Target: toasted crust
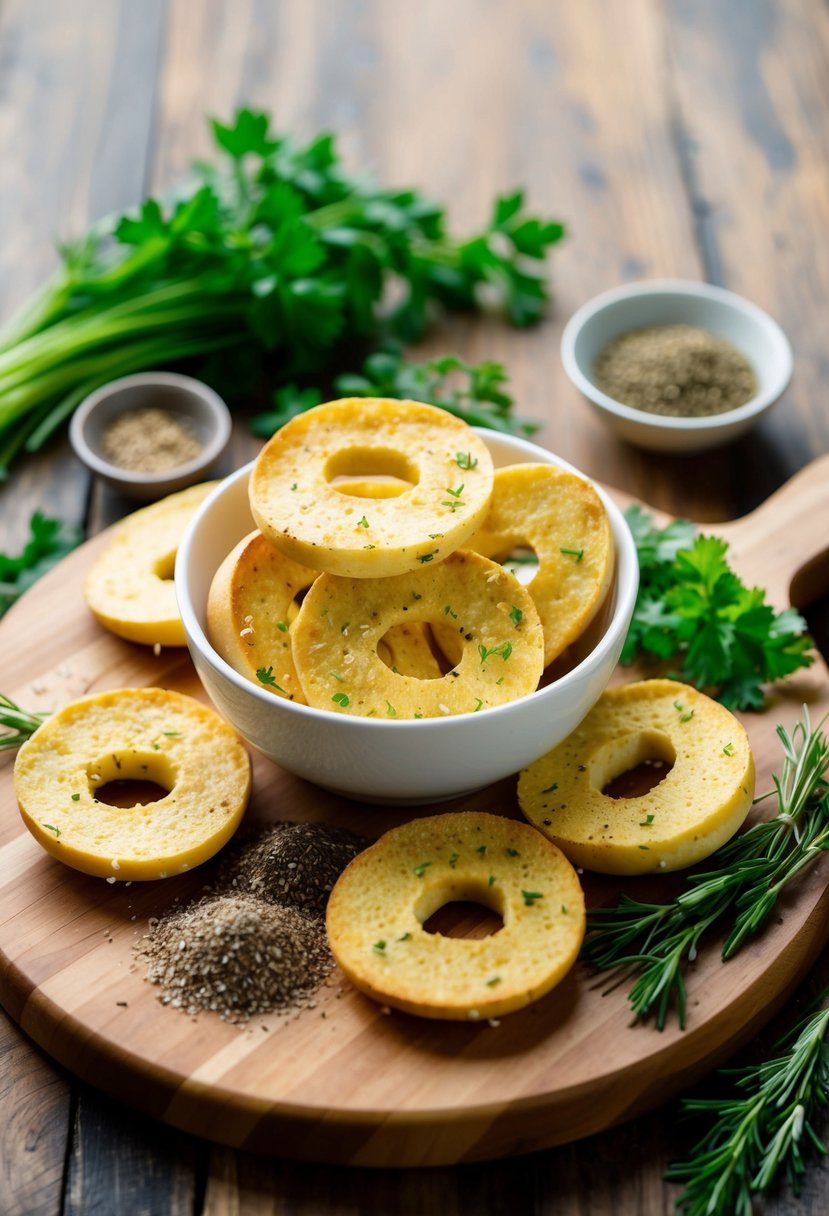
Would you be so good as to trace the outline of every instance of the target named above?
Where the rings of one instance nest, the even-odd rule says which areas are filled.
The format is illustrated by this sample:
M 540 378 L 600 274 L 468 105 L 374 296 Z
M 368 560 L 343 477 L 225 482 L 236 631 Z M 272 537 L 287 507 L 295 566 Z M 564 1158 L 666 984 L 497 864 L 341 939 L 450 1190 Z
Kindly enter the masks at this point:
M 739 830 L 752 804 L 755 776 L 753 759 L 745 729 L 726 708 L 689 686 L 670 680 L 646 680 L 607 690 L 577 729 L 564 742 L 522 772 L 517 787 L 523 815 L 561 848 L 575 865 L 605 873 L 629 875 L 686 868 L 711 854 Z M 611 780 L 647 760 L 660 760 L 673 766 L 656 786 L 643 796 L 614 798 L 601 793 Z
M 250 791 L 250 764 L 248 754 L 231 728 L 213 710 L 182 694 L 154 687 L 105 692 L 76 701 L 51 716 L 19 750 L 14 770 L 15 789 L 24 823 L 41 845 L 54 857 L 85 873 L 127 881 L 157 879 L 188 870 L 211 857 L 232 836 L 244 812 Z M 113 780 L 154 781 L 170 791 L 157 801 L 128 808 L 110 806 L 95 799 L 95 791 Z
M 250 507 L 259 529 L 290 558 L 306 566 L 343 577 L 374 578 L 394 576 L 417 569 L 423 560 L 437 561 L 462 544 L 481 525 L 486 514 L 493 483 L 492 461 L 485 443 L 463 422 L 435 406 L 409 401 L 367 398 L 345 399 L 321 405 L 294 418 L 274 435 L 258 456 L 250 481 Z M 403 492 L 390 497 L 356 497 L 337 488 L 337 477 L 351 479 L 341 483 L 359 491 L 371 483 L 365 479 L 382 474 L 406 486 Z M 467 456 L 463 470 L 458 463 L 459 452 Z
M 186 529 L 195 512 L 217 483 L 207 482 L 185 489 L 129 515 L 121 524 L 108 547 L 91 568 L 84 582 L 84 596 L 91 611 L 101 625 L 117 635 L 132 641 L 150 645 L 186 646 L 186 638 L 176 601 L 172 576 L 177 550 Z
M 503 557 L 518 544 L 528 544 L 538 556 L 539 566 L 529 588 L 542 622 L 545 641 L 545 666 L 551 663 L 584 631 L 599 609 L 611 585 L 614 565 L 612 534 L 607 514 L 597 491 L 585 479 L 549 464 L 520 464 L 496 470 L 491 505 L 481 532 L 470 539 L 468 547 L 494 557 Z
M 390 831 L 348 865 L 332 891 L 326 914 L 330 947 L 339 966 L 357 988 L 382 1003 L 428 1018 L 475 1020 L 500 1016 L 522 1007 L 544 995 L 565 976 L 577 957 L 585 927 L 584 897 L 576 873 L 561 852 L 528 826 L 489 813 L 465 812 L 418 819 Z M 441 905 L 458 900 L 471 900 L 493 908 L 503 919 L 503 929 L 483 939 L 454 938 L 426 932 L 422 925 Z
M 305 699 L 293 662 L 290 632 L 297 611 L 295 597 L 311 585 L 318 573 L 288 559 L 257 530 L 246 536 L 225 559 L 214 576 L 208 597 L 207 616 L 208 634 L 212 645 L 238 672 L 273 694 L 303 703 Z M 257 672 L 271 673 L 264 681 L 257 678 Z
M 535 690 L 543 668 L 543 643 L 540 622 L 529 594 L 509 572 L 478 554 L 459 550 L 440 563 L 428 564 L 416 572 L 378 580 L 347 579 L 321 574 L 306 596 L 292 630 L 294 662 L 309 705 L 354 715 L 403 718 L 434 717 L 475 711 L 512 700 Z M 422 678 L 392 672 L 376 652 L 385 635 L 393 627 L 415 622 L 444 623 L 451 619 L 463 649 L 456 667 L 439 678 Z

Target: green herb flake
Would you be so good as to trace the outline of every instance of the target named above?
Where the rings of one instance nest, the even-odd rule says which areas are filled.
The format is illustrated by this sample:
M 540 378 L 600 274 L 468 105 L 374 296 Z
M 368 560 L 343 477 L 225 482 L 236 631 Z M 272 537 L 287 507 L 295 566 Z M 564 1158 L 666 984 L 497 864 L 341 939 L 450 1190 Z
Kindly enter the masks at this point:
M 411 939 L 412 935 L 411 933 L 407 931 L 396 940 L 399 942 L 403 942 L 407 941 Z
M 451 605 L 446 605 L 444 608 L 444 614 L 454 619 L 458 619 L 458 614 L 452 609 Z
M 345 678 L 343 675 L 331 669 L 330 674 L 333 678 L 339 682 L 344 682 Z
M 478 464 L 478 459 L 472 457 L 470 452 L 457 452 L 455 457 L 458 467 L 463 470 L 473 470 Z
M 296 492 L 298 488 L 298 483 L 295 482 L 291 484 L 290 489 L 292 492 Z
M 428 868 L 434 863 L 431 861 L 425 861 L 418 864 L 413 871 L 417 877 L 423 877 L 427 868 Z
M 641 844 L 637 847 L 642 851 L 650 851 L 650 847 L 646 845 L 642 844 Z
M 509 659 L 513 649 L 511 642 L 506 641 L 489 648 L 483 644 L 479 644 L 478 649 L 481 666 L 484 666 L 488 659 L 492 657 L 499 657 L 505 661 Z
M 385 954 L 386 944 L 386 940 L 379 940 L 373 944 L 372 950 L 376 953 L 381 954 Z
M 640 822 L 639 826 L 649 826 L 653 823 L 654 819 L 654 814 L 649 813 L 644 820 Z
M 423 564 L 427 563 L 432 561 L 437 551 L 436 549 L 433 553 L 426 554 L 418 556 L 418 561 Z
M 163 731 L 162 733 L 165 737 L 170 738 L 178 738 L 182 737 L 182 732 L 178 731 Z M 119 763 L 116 767 L 120 767 Z
M 496 877 L 494 874 L 490 874 L 488 880 L 488 887 L 494 885 L 496 881 Z
M 477 852 L 482 855 L 486 854 L 487 850 L 487 845 L 482 845 L 477 848 Z
M 277 629 L 283 633 L 288 631 L 289 627 L 288 621 L 283 620 L 277 621 Z
M 495 987 L 503 981 L 499 975 L 495 975 L 486 981 L 486 986 Z
M 724 746 L 722 750 L 724 755 L 729 756 L 733 755 L 735 750 L 733 742 L 730 742 Z
M 273 687 L 284 694 L 288 695 L 286 690 L 279 685 L 273 675 L 273 666 L 266 668 L 259 668 L 256 672 L 257 679 L 263 684 L 267 686 Z
M 561 907 L 561 913 L 565 915 L 569 914 L 568 913 L 568 909 L 566 905 L 562 904 Z
M 511 609 L 510 616 L 511 620 L 517 627 L 521 622 L 523 618 L 523 612 L 517 607 L 513 605 Z
M 576 560 L 577 564 L 581 562 L 585 551 L 582 549 L 569 548 L 565 547 L 560 547 L 560 553 L 563 555 L 573 556 Z
M 542 899 L 544 894 L 537 892 L 522 890 L 521 893 L 526 906 L 533 906 L 537 900 Z
M 450 867 L 454 869 L 457 863 L 460 858 L 460 854 L 457 852 L 453 852 L 450 857 L 448 863 Z
M 338 692 L 331 696 L 331 701 L 337 704 L 344 708 L 350 704 L 350 698 L 345 692 Z
M 557 783 L 554 783 L 549 786 L 541 790 L 541 794 L 546 794 L 554 792 L 559 788 Z
M 370 550 L 374 549 L 377 545 L 370 543 L 367 544 L 363 546 L 364 551 L 365 550 Z
M 505 850 L 506 855 L 513 858 L 520 856 L 520 852 L 516 849 L 509 847 L 508 846 Z
M 393 718 L 397 717 L 397 712 L 394 706 L 387 700 L 387 716 Z
M 694 717 L 695 711 L 696 710 L 692 709 L 685 713 L 680 716 L 680 723 L 685 723 L 689 721 Z
M 357 523 L 356 527 L 361 527 L 367 529 L 369 528 L 369 524 L 367 519 L 364 514 Z
M 46 829 L 54 833 L 57 839 L 61 836 L 61 831 L 59 828 L 47 823 L 42 823 L 41 826 Z
M 483 700 L 480 698 L 476 698 L 476 703 L 472 712 L 476 712 L 480 711 L 483 705 Z
M 71 799 L 76 802 L 79 801 L 81 796 L 80 793 L 76 792 L 71 795 Z
M 447 487 L 446 490 L 447 493 L 455 498 L 459 498 L 465 488 L 463 483 L 456 489 L 454 489 Z

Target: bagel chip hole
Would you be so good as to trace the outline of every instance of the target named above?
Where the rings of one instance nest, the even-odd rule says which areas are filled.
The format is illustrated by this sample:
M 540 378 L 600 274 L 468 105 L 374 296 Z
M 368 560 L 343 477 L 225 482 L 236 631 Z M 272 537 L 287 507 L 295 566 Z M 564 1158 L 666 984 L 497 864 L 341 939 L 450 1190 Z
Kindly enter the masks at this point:
M 453 629 L 441 625 L 433 627 L 429 621 L 413 620 L 390 627 L 379 641 L 377 647 L 378 657 L 394 674 L 424 680 L 442 678 L 460 662 L 463 650 L 462 643 Z
M 502 898 L 499 892 L 479 882 L 470 881 L 447 883 L 425 893 L 415 908 L 415 913 L 425 932 L 455 938 L 481 939 L 495 935 L 504 927 Z
M 159 801 L 168 795 L 175 784 L 176 776 L 173 766 L 166 755 L 133 751 L 123 753 L 112 753 L 89 765 L 87 771 L 90 789 L 96 802 L 124 809 L 147 805 Z
M 538 556 L 532 547 L 523 542 L 516 543 L 512 542 L 506 554 L 499 553 L 492 559 L 497 561 L 524 586 L 530 586 L 538 571 L 539 563 Z
M 597 750 L 589 760 L 590 782 L 604 795 L 613 799 L 642 797 L 661 783 L 672 769 L 676 759 L 675 749 L 668 736 L 659 731 L 643 730 L 609 741 Z
M 334 453 L 327 461 L 324 472 L 326 479 L 332 488 L 347 496 L 365 499 L 378 499 L 398 497 L 418 484 L 420 477 L 418 466 L 401 452 L 389 448 L 364 445 L 345 448 Z
M 167 582 L 173 581 L 177 550 L 173 549 L 156 560 L 152 568 L 152 573 L 161 580 Z

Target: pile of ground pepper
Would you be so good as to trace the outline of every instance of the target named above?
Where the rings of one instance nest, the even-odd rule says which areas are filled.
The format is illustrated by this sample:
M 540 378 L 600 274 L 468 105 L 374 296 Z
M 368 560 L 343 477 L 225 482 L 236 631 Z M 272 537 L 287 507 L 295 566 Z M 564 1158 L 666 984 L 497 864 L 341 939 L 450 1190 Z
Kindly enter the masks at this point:
M 138 955 L 147 962 L 147 980 L 161 987 L 160 1001 L 194 1015 L 207 1009 L 232 1022 L 246 1022 L 250 1017 L 275 1011 L 286 1012 L 306 1007 L 333 967 L 325 931 L 324 910 L 330 890 L 342 870 L 368 842 L 350 832 L 320 823 L 296 824 L 280 823 L 249 832 L 233 843 L 218 863 L 210 894 L 159 917 L 138 947 Z
M 125 411 L 112 420 L 105 428 L 101 437 L 101 450 L 106 459 L 124 470 L 150 473 L 161 472 L 178 467 L 194 459 L 202 451 L 203 445 L 186 420 L 163 408 L 145 407 Z
M 644 328 L 624 333 L 606 345 L 598 356 L 594 371 L 597 386 L 616 401 L 655 414 L 671 416 L 703 416 L 723 413 L 746 403 L 757 392 L 757 379 L 749 362 L 731 343 L 702 329 L 683 324 Z

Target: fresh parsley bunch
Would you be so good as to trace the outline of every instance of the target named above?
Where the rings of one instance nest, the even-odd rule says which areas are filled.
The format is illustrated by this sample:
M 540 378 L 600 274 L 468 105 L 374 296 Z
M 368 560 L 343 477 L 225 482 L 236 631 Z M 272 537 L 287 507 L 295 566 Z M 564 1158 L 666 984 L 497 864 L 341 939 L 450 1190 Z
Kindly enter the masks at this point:
M 635 539 L 640 566 L 640 585 L 631 626 L 620 661 L 626 665 L 641 656 L 666 664 L 678 660 L 680 679 L 714 693 L 723 704 L 734 709 L 761 709 L 763 702 L 762 683 L 777 680 L 813 662 L 811 639 L 805 634 L 805 622 L 793 608 L 778 613 L 766 602 L 763 588 L 748 588 L 725 560 L 729 544 L 720 537 L 697 535 L 693 524 L 678 519 L 662 529 L 654 529 L 652 516 L 634 504 L 625 513 Z
M 220 164 L 199 164 L 192 180 L 171 203 L 148 198 L 138 211 L 95 226 L 82 241 L 64 249 L 58 273 L 0 333 L 0 475 L 21 448 L 35 451 L 90 391 L 110 378 L 187 357 L 225 351 L 239 364 L 257 369 L 264 353 L 271 378 L 283 384 L 309 374 L 324 381 L 349 364 L 345 351 L 379 349 L 390 334 L 408 342 L 422 335 L 437 307 L 471 310 L 496 291 L 511 323 L 528 326 L 541 316 L 548 296 L 543 266 L 548 250 L 563 234 L 562 224 L 527 215 L 521 190 L 496 199 L 487 225 L 469 238 L 449 234 L 443 208 L 414 189 L 386 190 L 346 171 L 329 134 L 302 145 L 271 131 L 267 114 L 241 109 L 230 126 L 214 120 L 212 130 Z
M 375 352 L 366 359 L 362 374 L 346 373 L 335 377 L 334 388 L 337 395 L 345 397 L 387 397 L 414 400 L 434 404 L 461 418 L 469 424 L 507 432 L 520 431 L 528 435 L 537 429 L 537 424 L 511 416 L 513 399 L 506 390 L 507 372 L 501 363 L 486 361 L 476 365 L 469 364 L 455 356 L 444 356 L 422 362 L 409 362 L 404 359 L 399 346 L 390 346 L 387 350 Z M 292 384 L 276 391 L 273 409 L 256 416 L 250 424 L 254 433 L 266 439 L 298 413 L 320 403 L 323 393 L 313 386 L 302 388 Z
M 11 555 L 0 552 L 0 617 L 4 614 L 14 601 L 49 569 L 79 544 L 81 539 L 80 531 L 57 519 L 50 518 L 37 511 L 32 515 L 29 525 L 30 535 L 19 555 Z

